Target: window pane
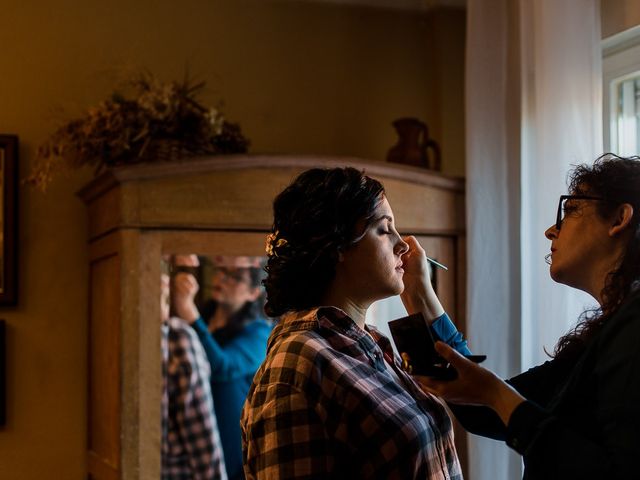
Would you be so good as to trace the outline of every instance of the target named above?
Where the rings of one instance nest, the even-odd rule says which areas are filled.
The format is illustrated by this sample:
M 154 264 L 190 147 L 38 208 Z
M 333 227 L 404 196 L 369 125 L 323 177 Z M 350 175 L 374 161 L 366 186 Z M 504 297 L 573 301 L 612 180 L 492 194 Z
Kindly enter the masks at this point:
M 614 153 L 624 156 L 638 155 L 638 146 L 640 142 L 640 72 L 636 72 L 619 79 L 613 82 L 612 97 L 612 105 L 616 105 L 615 115 L 612 119 L 612 145 Z

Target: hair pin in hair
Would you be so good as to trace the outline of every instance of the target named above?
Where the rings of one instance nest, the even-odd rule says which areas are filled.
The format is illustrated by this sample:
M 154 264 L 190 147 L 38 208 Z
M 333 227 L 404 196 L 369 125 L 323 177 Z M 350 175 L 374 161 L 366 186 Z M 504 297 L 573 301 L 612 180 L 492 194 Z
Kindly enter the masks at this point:
M 276 248 L 280 248 L 288 243 L 286 239 L 282 238 L 277 239 L 278 233 L 280 232 L 276 231 L 268 235 L 266 239 L 265 250 L 268 256 L 270 257 L 274 255 L 277 256 Z

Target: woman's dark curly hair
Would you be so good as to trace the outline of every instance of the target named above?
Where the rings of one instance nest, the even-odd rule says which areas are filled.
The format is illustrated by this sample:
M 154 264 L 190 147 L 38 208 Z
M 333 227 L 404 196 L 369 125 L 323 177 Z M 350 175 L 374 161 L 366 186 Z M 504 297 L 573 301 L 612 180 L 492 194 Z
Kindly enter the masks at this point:
M 569 175 L 569 192 L 573 194 L 586 194 L 603 198 L 597 204 L 596 211 L 603 218 L 610 218 L 621 204 L 627 203 L 632 205 L 634 213 L 630 224 L 631 234 L 624 254 L 620 261 L 619 266 L 608 274 L 601 294 L 602 305 L 598 308 L 583 312 L 576 327 L 560 339 L 555 348 L 555 358 L 566 356 L 573 357 L 582 351 L 586 343 L 618 309 L 627 298 L 638 290 L 640 274 L 640 157 L 623 158 L 613 154 L 605 154 L 596 160 L 593 165 L 578 165 Z
M 319 306 L 335 274 L 339 255 L 362 238 L 373 219 L 375 210 L 383 198 L 384 189 L 381 183 L 365 175 L 361 171 L 348 167 L 327 169 L 313 168 L 302 173 L 283 191 L 274 199 L 274 217 L 273 234 L 269 242 L 272 248 L 266 265 L 267 277 L 263 282 L 267 295 L 265 310 L 268 316 L 276 317 L 290 311 L 297 311 Z

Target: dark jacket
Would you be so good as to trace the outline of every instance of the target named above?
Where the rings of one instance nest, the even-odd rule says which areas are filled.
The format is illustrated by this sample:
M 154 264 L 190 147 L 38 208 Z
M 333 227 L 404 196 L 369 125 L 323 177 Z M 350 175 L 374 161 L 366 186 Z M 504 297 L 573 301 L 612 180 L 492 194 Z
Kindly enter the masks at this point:
M 589 342 L 579 358 L 549 361 L 509 380 L 510 384 L 528 400 L 515 409 L 506 428 L 492 410 L 482 407 L 452 406 L 452 410 L 465 428 L 473 433 L 497 439 L 506 440 L 507 444 L 524 456 L 525 480 L 580 479 L 625 479 L 640 478 L 640 297 L 635 297 L 624 304 Z

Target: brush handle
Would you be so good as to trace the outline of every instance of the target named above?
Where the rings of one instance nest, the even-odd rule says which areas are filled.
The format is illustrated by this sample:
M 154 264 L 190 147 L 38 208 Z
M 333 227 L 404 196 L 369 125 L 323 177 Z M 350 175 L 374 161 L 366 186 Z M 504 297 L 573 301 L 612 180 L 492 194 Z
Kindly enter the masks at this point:
M 444 270 L 448 270 L 448 267 L 444 265 L 429 257 L 426 257 L 429 262 L 438 267 Z

